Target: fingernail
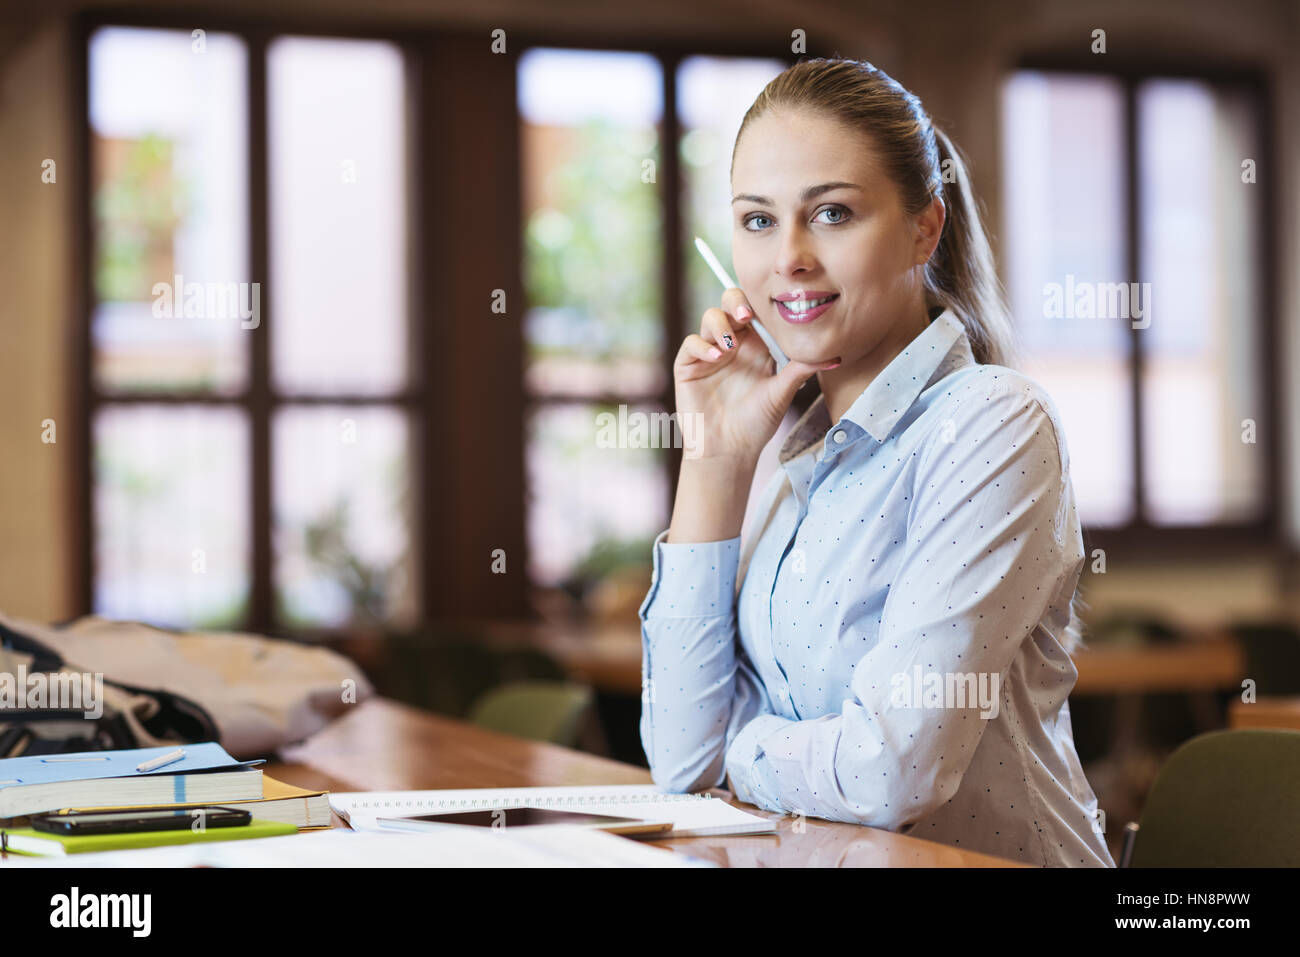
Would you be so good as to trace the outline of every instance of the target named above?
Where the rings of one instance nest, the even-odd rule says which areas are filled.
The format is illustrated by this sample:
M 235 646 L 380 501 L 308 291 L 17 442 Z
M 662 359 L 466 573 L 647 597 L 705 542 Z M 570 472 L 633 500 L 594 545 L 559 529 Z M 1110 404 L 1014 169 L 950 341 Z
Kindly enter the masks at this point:
M 709 358 L 714 359 L 719 358 L 722 354 L 720 350 L 715 347 L 711 348 L 708 354 Z
M 821 371 L 826 371 L 834 369 L 838 367 L 842 364 L 842 360 L 838 358 L 837 359 L 828 364 L 821 367 Z
M 753 312 L 748 306 L 742 305 L 737 308 L 736 313 L 737 318 L 743 320 L 747 320 L 753 317 Z
M 725 345 L 728 350 L 732 349 L 734 345 L 731 335 L 724 335 L 723 340 Z

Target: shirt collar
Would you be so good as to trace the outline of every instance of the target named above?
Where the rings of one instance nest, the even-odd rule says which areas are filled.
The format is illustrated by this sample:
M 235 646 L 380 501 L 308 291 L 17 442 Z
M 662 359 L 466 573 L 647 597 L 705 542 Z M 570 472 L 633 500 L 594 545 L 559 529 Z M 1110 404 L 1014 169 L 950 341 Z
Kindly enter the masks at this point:
M 975 362 L 963 323 L 949 310 L 945 310 L 882 370 L 845 413 L 840 422 L 855 425 L 882 443 L 924 390 L 956 369 Z M 823 440 L 831 426 L 824 395 L 819 395 L 797 423 L 783 444 L 779 457 L 782 464 L 808 451 L 810 447 Z

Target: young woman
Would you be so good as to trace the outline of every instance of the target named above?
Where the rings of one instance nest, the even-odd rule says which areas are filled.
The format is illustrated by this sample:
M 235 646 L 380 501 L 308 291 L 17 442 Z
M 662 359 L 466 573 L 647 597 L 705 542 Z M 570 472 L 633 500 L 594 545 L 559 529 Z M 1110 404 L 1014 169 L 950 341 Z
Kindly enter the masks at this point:
M 867 62 L 819 59 L 800 62 L 769 83 L 745 116 L 733 151 L 733 259 L 739 283 L 682 344 L 674 365 L 677 412 L 698 423 L 684 456 L 670 528 L 654 544 L 654 579 L 641 611 L 645 692 L 640 730 L 655 782 L 674 792 L 729 784 L 736 797 L 763 808 L 870 825 L 1042 866 L 1112 866 L 1093 794 L 1075 752 L 1067 698 L 1078 674 L 1068 654 L 1079 640 L 1073 603 L 1084 556 L 1062 429 L 1052 400 L 1038 383 L 1012 369 L 1011 326 L 963 160 L 912 94 Z M 782 421 L 799 386 L 817 374 L 822 393 L 790 433 L 742 551 L 740 532 L 759 455 Z M 749 322 L 760 319 L 791 360 L 779 373 Z

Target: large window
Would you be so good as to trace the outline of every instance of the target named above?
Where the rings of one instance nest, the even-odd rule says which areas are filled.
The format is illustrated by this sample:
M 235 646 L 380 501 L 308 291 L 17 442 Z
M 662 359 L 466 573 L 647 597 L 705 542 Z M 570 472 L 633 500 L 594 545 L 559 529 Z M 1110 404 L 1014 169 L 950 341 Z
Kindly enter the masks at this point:
M 411 432 L 416 406 L 408 369 L 406 92 L 403 56 L 387 41 L 278 36 L 255 47 L 236 33 L 103 26 L 90 34 L 87 63 L 92 226 L 89 407 L 92 462 L 93 612 L 185 627 L 332 628 L 350 623 L 406 625 L 418 615 Z M 253 202 L 254 184 L 263 184 L 267 202 Z
M 1266 115 L 1260 86 L 1247 78 L 1066 71 L 1034 68 L 1015 72 L 1003 87 L 1004 262 L 1012 306 L 1030 374 L 1044 384 L 1062 412 L 1082 521 L 1092 529 L 1150 543 L 1195 541 L 1199 534 L 1266 536 L 1275 528 L 1275 451 L 1269 342 L 1272 325 L 1267 248 Z

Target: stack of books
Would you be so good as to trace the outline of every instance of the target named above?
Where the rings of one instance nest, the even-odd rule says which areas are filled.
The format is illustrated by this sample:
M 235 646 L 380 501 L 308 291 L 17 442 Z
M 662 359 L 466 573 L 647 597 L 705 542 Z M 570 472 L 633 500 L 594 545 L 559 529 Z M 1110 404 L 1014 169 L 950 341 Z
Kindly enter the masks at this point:
M 267 776 L 257 766 L 264 761 L 237 762 L 218 744 L 209 742 L 184 746 L 26 756 L 0 760 L 0 850 L 45 856 L 202 841 L 231 840 L 296 833 L 300 829 L 329 827 L 330 811 L 327 793 L 294 787 Z M 39 831 L 24 825 L 30 815 L 98 811 L 186 810 L 217 805 L 251 811 L 252 823 L 240 826 L 70 836 Z

